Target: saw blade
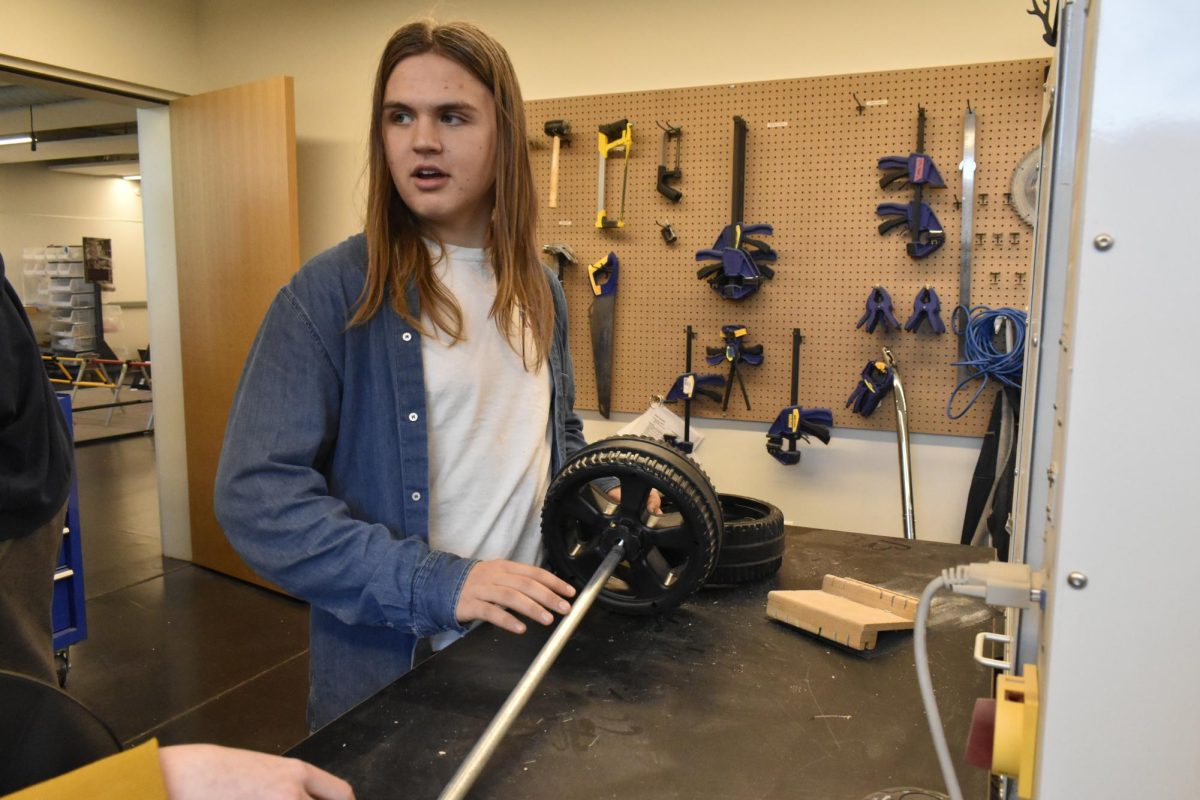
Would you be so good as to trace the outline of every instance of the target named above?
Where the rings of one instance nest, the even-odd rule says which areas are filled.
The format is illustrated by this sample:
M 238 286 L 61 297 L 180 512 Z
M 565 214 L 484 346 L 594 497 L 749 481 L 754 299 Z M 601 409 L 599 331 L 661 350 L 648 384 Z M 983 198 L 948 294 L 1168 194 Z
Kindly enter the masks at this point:
M 609 418 L 612 383 L 613 347 L 614 314 L 616 297 L 615 293 L 595 297 L 589 311 L 589 322 L 595 371 L 598 408 L 601 416 Z
M 1040 147 L 1032 150 L 1025 155 L 1014 170 L 1011 183 L 1012 203 L 1014 209 L 1025 224 L 1032 227 L 1036 214 L 1038 189 L 1040 174 Z

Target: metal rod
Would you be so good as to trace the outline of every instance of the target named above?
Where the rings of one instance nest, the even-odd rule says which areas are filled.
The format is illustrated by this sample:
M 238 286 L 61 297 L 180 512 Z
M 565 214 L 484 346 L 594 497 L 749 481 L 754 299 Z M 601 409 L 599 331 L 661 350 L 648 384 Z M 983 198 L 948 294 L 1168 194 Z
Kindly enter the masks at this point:
M 125 401 L 87 406 L 72 407 L 73 413 L 122 407 L 126 406 L 152 403 L 153 399 L 140 399 L 136 400 Z
M 791 405 L 798 405 L 798 367 L 799 349 L 802 339 L 800 328 L 794 328 L 792 332 L 793 336 L 792 341 L 792 361 L 791 384 Z
M 921 207 L 923 199 L 923 183 L 913 183 L 914 195 L 912 208 L 909 215 L 910 225 L 910 237 L 912 242 L 919 242 L 921 237 L 920 225 Z M 918 129 L 916 153 L 924 154 L 925 122 L 925 110 L 922 106 L 918 106 Z
M 691 373 L 692 369 L 692 351 L 693 329 L 689 324 L 686 328 L 686 342 L 685 373 Z M 683 442 L 690 442 L 691 406 L 692 398 L 686 396 L 684 406 L 685 413 L 684 420 L 684 433 Z
M 902 513 L 904 538 L 916 540 L 915 527 L 915 511 L 914 506 L 906 399 L 900 374 L 891 351 L 886 346 L 883 350 L 885 360 L 893 374 L 893 392 L 897 421 L 897 435 L 902 494 Z
M 623 148 L 624 152 L 624 168 L 620 206 L 618 221 L 624 222 L 624 215 L 628 181 L 628 170 L 629 166 L 631 131 L 630 136 Z
M 736 373 L 737 381 L 745 402 L 747 410 L 751 410 L 751 407 L 747 390 L 745 386 L 744 381 L 740 372 Z
M 735 357 L 731 362 L 730 371 L 728 376 L 722 403 L 722 412 L 727 411 L 732 391 L 737 375 L 737 360 Z
M 975 159 L 976 135 L 976 116 L 969 103 L 964 118 L 964 140 L 963 159 L 961 163 L 963 196 L 962 201 L 962 219 L 960 245 L 960 271 L 959 304 L 969 319 L 971 304 L 970 298 L 972 274 L 972 246 L 973 216 L 975 200 L 975 174 L 977 166 Z M 959 362 L 965 360 L 965 325 L 963 335 L 958 336 L 957 350 Z M 960 381 L 964 380 L 970 376 L 970 369 L 964 365 L 958 367 L 957 374 Z
M 792 335 L 792 357 L 791 390 L 790 398 L 792 406 L 798 406 L 798 392 L 799 350 L 802 339 L 802 335 L 799 328 L 793 328 Z M 798 448 L 797 438 L 792 437 L 788 441 L 788 452 L 796 452 Z M 799 409 L 796 409 L 794 413 L 799 414 Z
M 461 800 L 474 784 L 490 757 L 570 638 L 595 600 L 604 584 L 612 575 L 625 553 L 624 543 L 619 543 L 610 551 L 574 602 L 571 612 L 562 619 L 542 649 L 441 794 L 438 800 Z
M 118 440 L 123 439 L 154 435 L 154 429 L 148 428 L 141 430 L 76 440 L 74 443 L 77 448 L 88 445 Z
M 734 116 L 734 136 L 732 182 L 731 223 L 735 225 L 744 222 L 745 167 L 746 142 L 748 127 L 746 122 L 741 116 Z
M 605 201 L 606 189 L 606 165 L 607 153 L 604 149 L 604 143 L 599 144 L 599 152 L 597 186 L 597 203 L 596 207 L 597 215 L 597 223 L 601 223 L 601 212 L 605 212 L 606 217 Z M 600 132 L 601 142 L 605 141 L 603 131 Z

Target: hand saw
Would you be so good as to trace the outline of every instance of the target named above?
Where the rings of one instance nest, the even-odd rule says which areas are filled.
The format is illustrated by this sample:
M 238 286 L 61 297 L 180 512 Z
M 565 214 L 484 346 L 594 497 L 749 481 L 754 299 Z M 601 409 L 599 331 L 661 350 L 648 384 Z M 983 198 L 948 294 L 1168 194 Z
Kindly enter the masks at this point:
M 606 258 L 588 266 L 588 276 L 594 297 L 589 313 L 589 320 L 596 380 L 598 410 L 603 417 L 608 418 L 610 413 L 612 377 L 615 303 L 618 284 L 619 262 L 615 253 L 610 252 Z
M 629 161 L 632 139 L 632 127 L 626 118 L 599 127 L 598 144 L 597 210 L 595 224 L 595 228 L 623 228 L 625 199 L 628 182 Z M 605 204 L 606 184 L 606 165 L 609 154 L 618 149 L 623 151 L 624 159 L 624 169 L 620 207 L 619 213 L 615 219 L 608 217 Z

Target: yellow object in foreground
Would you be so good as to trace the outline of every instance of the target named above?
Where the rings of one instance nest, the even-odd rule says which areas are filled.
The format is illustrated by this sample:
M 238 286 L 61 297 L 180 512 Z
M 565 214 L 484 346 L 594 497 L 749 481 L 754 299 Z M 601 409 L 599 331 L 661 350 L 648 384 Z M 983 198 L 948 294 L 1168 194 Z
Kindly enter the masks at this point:
M 75 800 L 84 797 L 94 800 L 168 800 L 158 756 L 158 745 L 155 739 L 144 744 L 92 763 L 73 771 L 6 796 L 1 800 Z
M 995 728 L 994 733 L 992 771 L 1018 780 L 1018 797 L 1028 800 L 1032 797 L 1034 777 L 1039 699 L 1037 669 L 1034 664 L 1026 664 L 1023 676 L 1001 675 L 997 677 Z

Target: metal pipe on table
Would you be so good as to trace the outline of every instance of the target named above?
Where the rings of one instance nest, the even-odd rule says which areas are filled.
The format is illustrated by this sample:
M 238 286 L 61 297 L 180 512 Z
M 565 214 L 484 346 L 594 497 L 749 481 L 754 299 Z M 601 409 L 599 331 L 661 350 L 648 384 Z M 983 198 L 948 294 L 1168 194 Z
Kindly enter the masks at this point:
M 612 575 L 625 553 L 624 543 L 619 543 L 610 551 L 574 602 L 571 612 L 561 620 L 553 633 L 541 650 L 441 794 L 438 800 L 461 800 L 473 785 L 497 747 L 594 602 L 605 583 Z
M 884 347 L 883 352 L 886 362 L 893 373 L 893 392 L 897 421 L 898 449 L 902 494 L 902 514 L 904 534 L 905 539 L 916 539 L 915 528 L 915 515 L 911 469 L 911 460 L 907 414 L 907 406 L 901 377 L 890 348 Z

